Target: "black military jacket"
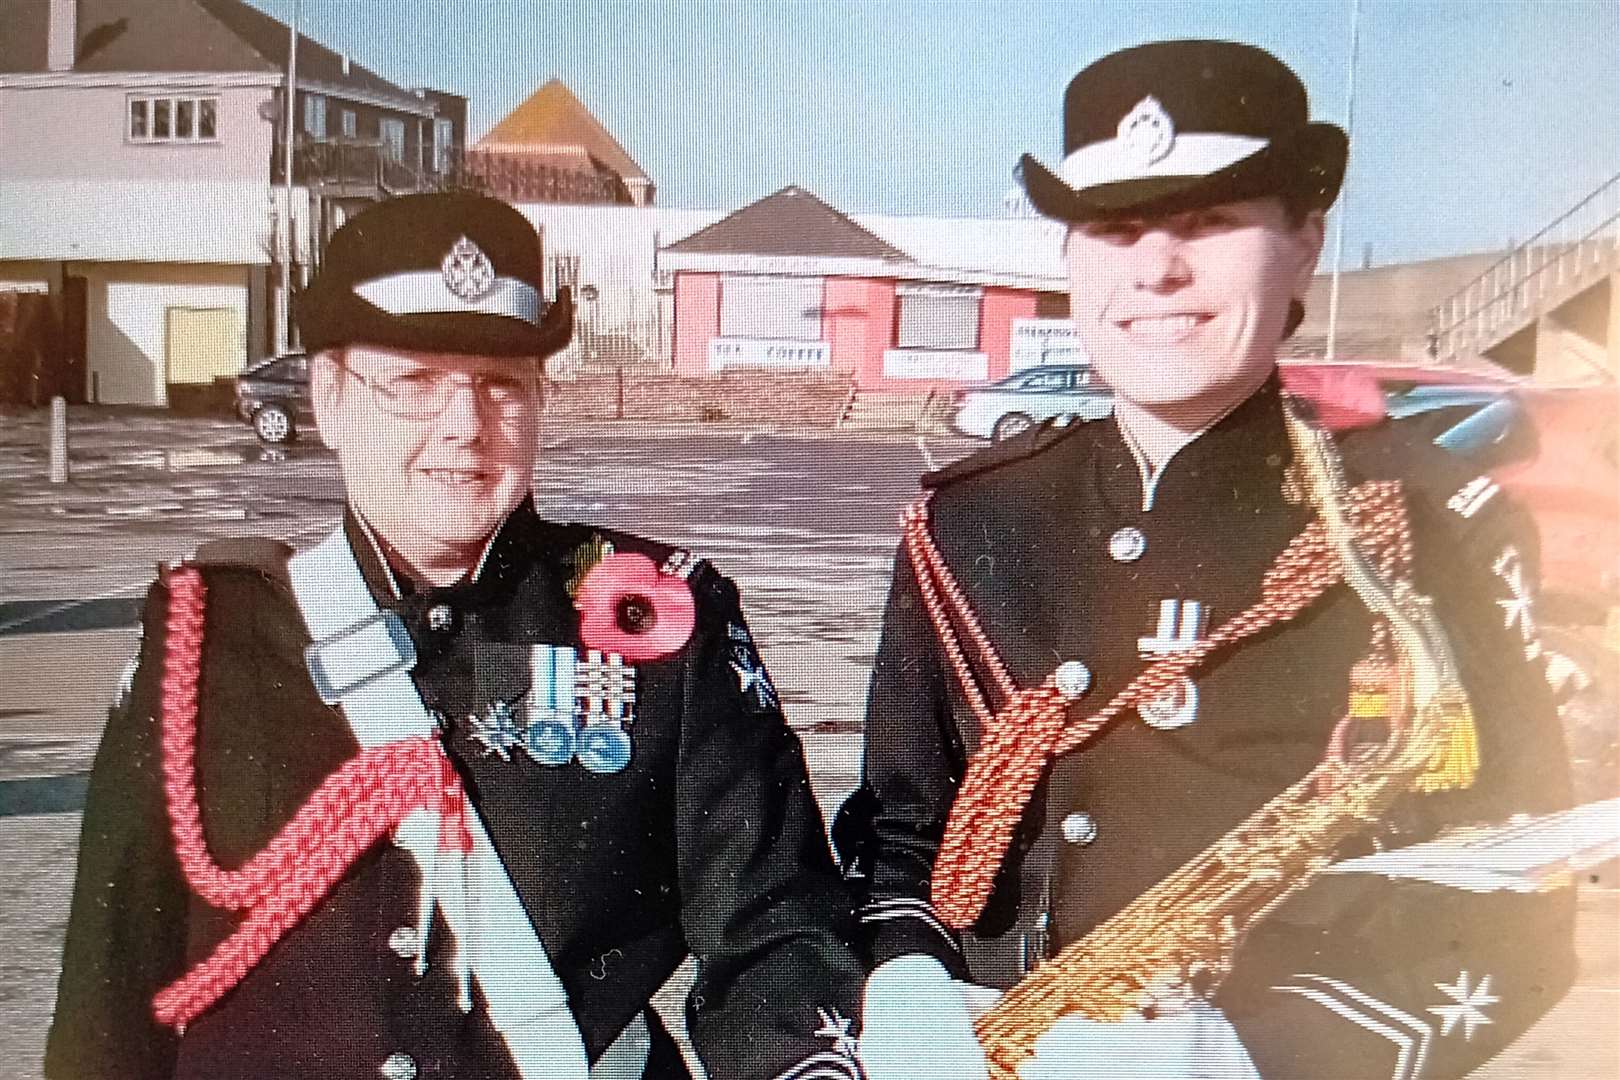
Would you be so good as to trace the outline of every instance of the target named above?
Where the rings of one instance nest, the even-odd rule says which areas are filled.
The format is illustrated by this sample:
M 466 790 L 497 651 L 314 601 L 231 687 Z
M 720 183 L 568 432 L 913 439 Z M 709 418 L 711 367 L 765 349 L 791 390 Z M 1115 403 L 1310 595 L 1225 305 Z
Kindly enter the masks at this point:
M 863 785 L 834 829 L 847 868 L 868 891 L 863 916 L 874 961 L 921 950 L 984 982 L 1006 983 L 1036 959 L 1080 937 L 1198 853 L 1315 765 L 1347 704 L 1349 666 L 1367 650 L 1370 619 L 1349 587 L 1337 585 L 1297 618 L 1211 655 L 1195 672 L 1196 720 L 1173 730 L 1151 728 L 1130 712 L 1090 746 L 1058 760 L 1043 779 L 987 909 L 965 956 L 927 902 L 933 858 L 977 732 L 902 556 L 889 597 L 869 697 Z M 1148 486 L 1114 419 L 1041 428 L 928 477 L 935 539 L 1019 686 L 1034 686 L 1072 659 L 1089 667 L 1094 685 L 1070 710 L 1076 720 L 1101 707 L 1178 635 L 1204 633 L 1256 602 L 1262 573 L 1311 515 L 1283 492 L 1290 454 L 1275 380 L 1174 456 Z M 1245 941 L 1217 997 L 1265 1077 L 1458 1076 L 1498 1050 L 1559 998 L 1572 977 L 1572 888 L 1545 895 L 1486 893 L 1358 874 L 1322 877 L 1271 915 Z M 1349 479 L 1401 478 L 1415 541 L 1414 577 L 1448 629 L 1479 724 L 1481 772 L 1466 791 L 1407 797 L 1384 826 L 1341 855 L 1427 840 L 1446 824 L 1491 822 L 1568 805 L 1567 763 L 1528 608 L 1534 536 L 1488 478 L 1475 478 L 1441 452 L 1389 424 L 1349 435 L 1341 442 Z M 1146 546 L 1134 560 L 1113 557 L 1110 542 L 1122 528 L 1139 529 Z
M 697 627 L 686 646 L 665 659 L 640 664 L 629 767 L 608 776 L 489 753 L 459 718 L 527 690 L 530 643 L 579 644 L 578 616 L 565 589 L 575 552 L 595 534 L 661 562 L 671 550 L 632 537 L 542 521 L 526 502 L 503 525 L 475 581 L 396 598 L 380 556 L 351 517 L 347 534 L 378 604 L 401 614 L 419 653 L 414 676 L 426 704 L 453 719 L 445 743 L 561 979 L 593 1062 L 691 952 L 700 970 L 686 1009 L 691 1038 L 712 1078 L 856 1074 L 840 1022 L 855 1017 L 863 973 L 851 948 L 851 903 L 832 863 L 797 739 L 786 726 L 769 685 L 741 678 L 758 663 L 732 583 L 703 563 L 690 579 L 697 603 Z M 139 664 L 126 705 L 114 711 L 92 773 L 58 1002 L 45 1063 L 50 1078 L 504 1077 L 517 1075 L 476 988 L 472 1012 L 459 1011 L 443 916 L 435 915 L 426 974 L 418 978 L 400 936 L 416 924 L 419 871 L 406 851 L 384 842 L 363 855 L 332 893 L 235 988 L 179 1035 L 152 1020 L 151 998 L 234 929 L 238 917 L 212 909 L 189 889 L 174 858 L 161 787 L 158 716 L 167 593 L 161 582 L 148 594 Z M 208 594 L 198 744 L 198 785 L 205 832 L 214 861 L 231 868 L 261 850 L 326 777 L 359 750 L 343 716 L 317 699 L 301 655 L 310 640 L 284 574 L 287 548 L 260 543 L 200 556 Z M 676 1046 L 648 1010 L 655 1038 L 646 1076 L 687 1076 Z

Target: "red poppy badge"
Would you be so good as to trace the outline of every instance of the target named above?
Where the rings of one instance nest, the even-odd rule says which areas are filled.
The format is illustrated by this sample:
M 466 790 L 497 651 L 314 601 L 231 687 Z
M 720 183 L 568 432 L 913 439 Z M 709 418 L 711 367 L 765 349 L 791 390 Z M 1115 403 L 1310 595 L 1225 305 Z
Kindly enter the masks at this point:
M 577 589 L 574 602 L 581 615 L 580 635 L 587 648 L 616 653 L 633 662 L 659 659 L 681 648 L 687 642 L 695 626 L 695 602 L 690 588 L 682 577 L 661 572 L 653 561 L 642 554 L 613 552 L 605 555 L 586 572 Z

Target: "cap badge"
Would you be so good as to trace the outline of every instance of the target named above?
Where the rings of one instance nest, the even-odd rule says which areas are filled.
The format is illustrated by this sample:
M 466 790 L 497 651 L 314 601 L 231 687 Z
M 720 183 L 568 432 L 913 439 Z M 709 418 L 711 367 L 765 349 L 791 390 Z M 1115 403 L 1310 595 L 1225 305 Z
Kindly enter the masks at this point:
M 454 244 L 440 265 L 445 285 L 453 295 L 469 304 L 477 303 L 491 292 L 495 284 L 495 273 L 492 263 L 482 250 L 467 237 L 462 236 Z
M 1120 121 L 1117 130 L 1118 139 L 1142 168 L 1153 165 L 1170 154 L 1174 146 L 1176 135 L 1174 123 L 1159 101 L 1150 95 L 1138 102 Z

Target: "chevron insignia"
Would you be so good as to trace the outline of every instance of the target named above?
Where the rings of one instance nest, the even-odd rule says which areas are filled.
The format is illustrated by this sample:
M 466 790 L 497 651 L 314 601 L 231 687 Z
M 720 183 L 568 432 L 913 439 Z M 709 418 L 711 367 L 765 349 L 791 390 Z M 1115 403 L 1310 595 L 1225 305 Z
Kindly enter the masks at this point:
M 1291 983 L 1273 986 L 1272 990 L 1299 995 L 1391 1042 L 1397 1051 L 1391 1080 L 1418 1080 L 1426 1064 L 1434 1033 L 1432 1024 L 1345 983 L 1325 976 L 1303 973 L 1294 976 Z

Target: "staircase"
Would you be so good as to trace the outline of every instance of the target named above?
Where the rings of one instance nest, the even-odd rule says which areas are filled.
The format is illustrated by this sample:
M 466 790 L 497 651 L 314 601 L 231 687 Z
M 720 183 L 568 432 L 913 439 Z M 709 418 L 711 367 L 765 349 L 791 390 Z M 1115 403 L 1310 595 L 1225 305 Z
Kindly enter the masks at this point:
M 921 431 L 943 430 L 947 425 L 950 397 L 938 391 L 888 391 L 852 389 L 837 425 L 839 430 L 861 431 L 907 429 Z
M 1602 184 L 1564 214 L 1434 308 L 1431 314 L 1431 347 L 1440 362 L 1451 362 L 1484 354 L 1620 270 L 1620 177 L 1619 173 Z

